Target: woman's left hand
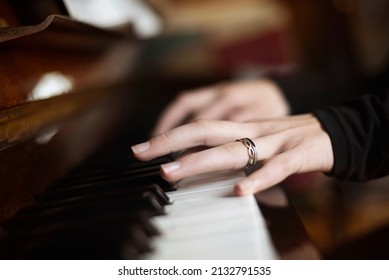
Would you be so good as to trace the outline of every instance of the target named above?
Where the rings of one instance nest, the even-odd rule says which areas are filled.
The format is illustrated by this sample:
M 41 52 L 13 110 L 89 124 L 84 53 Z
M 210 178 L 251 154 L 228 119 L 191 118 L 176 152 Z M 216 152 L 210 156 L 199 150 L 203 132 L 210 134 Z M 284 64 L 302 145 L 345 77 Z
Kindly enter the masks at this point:
M 238 195 L 251 194 L 268 188 L 280 182 L 290 175 L 315 171 L 328 172 L 332 169 L 334 160 L 330 138 L 316 118 L 310 114 L 302 115 L 270 120 L 246 123 L 238 123 L 226 121 L 212 121 L 203 119 L 181 126 L 155 137 L 144 143 L 139 144 L 132 147 L 134 155 L 141 160 L 148 160 L 174 152 L 199 146 L 205 146 L 210 148 L 197 152 L 191 152 L 173 162 L 162 165 L 161 170 L 162 176 L 169 181 L 176 181 L 186 177 L 208 172 L 222 170 L 239 169 L 246 166 L 249 158 L 247 148 L 241 143 L 234 140 L 248 137 L 254 142 L 258 152 L 257 160 L 262 162 L 262 167 L 254 172 L 236 184 L 235 190 Z

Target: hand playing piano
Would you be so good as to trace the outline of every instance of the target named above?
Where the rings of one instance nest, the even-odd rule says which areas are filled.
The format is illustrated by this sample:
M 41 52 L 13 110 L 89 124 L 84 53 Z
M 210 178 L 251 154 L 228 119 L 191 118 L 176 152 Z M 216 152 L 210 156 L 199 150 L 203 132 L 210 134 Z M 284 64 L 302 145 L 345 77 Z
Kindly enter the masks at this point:
M 157 135 L 167 131 L 181 124 L 188 119 L 192 121 L 199 119 L 210 119 L 215 120 L 220 119 L 241 122 L 253 120 L 282 117 L 287 115 L 289 111 L 289 106 L 280 89 L 275 83 L 267 79 L 259 80 L 224 83 L 186 92 L 179 95 L 177 99 L 167 108 L 160 118 L 154 130 L 153 135 Z
M 251 122 L 241 123 L 226 121 L 201 119 L 185 125 L 178 127 L 154 137 L 146 142 L 133 146 L 132 149 L 136 157 L 141 160 L 148 160 L 174 152 L 187 150 L 183 156 L 170 163 L 161 166 L 161 172 L 163 177 L 170 181 L 176 181 L 185 177 L 213 171 L 240 169 L 246 166 L 249 158 L 247 148 L 241 143 L 234 140 L 246 137 L 252 139 L 258 150 L 258 161 L 262 161 L 262 167 L 254 172 L 236 184 L 235 190 L 238 195 L 251 194 L 268 188 L 280 182 L 290 175 L 315 171 L 328 172 L 332 169 L 334 158 L 330 138 L 316 118 L 310 114 L 301 115 Z M 199 151 L 191 149 L 196 147 L 207 147 Z

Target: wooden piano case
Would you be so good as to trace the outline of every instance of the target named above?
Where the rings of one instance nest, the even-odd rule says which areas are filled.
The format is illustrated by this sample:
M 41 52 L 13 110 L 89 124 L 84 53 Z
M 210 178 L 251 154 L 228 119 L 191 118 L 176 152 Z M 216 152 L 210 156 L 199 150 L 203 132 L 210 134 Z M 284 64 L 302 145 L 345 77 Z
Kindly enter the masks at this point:
M 0 210 L 0 221 L 4 220 L 21 207 L 32 202 L 35 194 L 63 175 L 72 167 L 81 161 L 100 145 L 114 135 L 118 128 L 131 118 L 130 114 L 138 111 L 131 105 L 136 103 L 136 96 L 130 92 L 130 80 L 131 68 L 135 65 L 136 53 L 136 46 L 134 42 L 117 34 L 101 30 L 58 16 L 50 16 L 41 24 L 33 26 L 0 29 Z

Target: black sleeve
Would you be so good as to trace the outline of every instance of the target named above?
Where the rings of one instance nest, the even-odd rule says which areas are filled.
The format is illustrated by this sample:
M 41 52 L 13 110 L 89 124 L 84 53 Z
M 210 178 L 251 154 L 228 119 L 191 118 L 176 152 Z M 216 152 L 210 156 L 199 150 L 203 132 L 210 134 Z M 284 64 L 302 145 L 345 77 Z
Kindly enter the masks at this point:
M 339 107 L 332 107 L 314 112 L 328 133 L 331 139 L 334 155 L 334 166 L 329 175 L 342 179 L 363 181 L 384 176 L 389 174 L 389 92 L 380 96 L 376 95 L 365 95 L 359 98 L 353 100 Z

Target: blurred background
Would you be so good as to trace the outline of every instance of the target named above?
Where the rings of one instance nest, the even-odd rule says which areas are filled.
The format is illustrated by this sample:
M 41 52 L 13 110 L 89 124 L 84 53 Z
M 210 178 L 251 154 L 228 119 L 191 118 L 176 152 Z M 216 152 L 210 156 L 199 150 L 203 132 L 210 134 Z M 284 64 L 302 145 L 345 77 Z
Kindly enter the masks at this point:
M 0 0 L 0 27 L 38 24 L 51 14 L 62 14 L 93 25 L 129 36 L 144 44 L 144 57 L 141 72 L 151 79 L 162 79 L 192 85 L 235 79 L 259 78 L 263 76 L 277 77 L 292 89 L 289 97 L 299 108 L 294 111 L 300 113 L 322 106 L 331 101 L 341 102 L 348 98 L 368 91 L 387 81 L 389 54 L 389 1 L 385 0 L 213 0 L 117 0 L 113 1 L 95 0 L 74 1 L 42 0 Z M 389 224 L 389 180 L 385 178 L 367 183 L 347 183 L 334 180 L 318 173 L 288 178 L 284 184 L 309 234 L 324 256 L 343 244 L 362 237 L 379 228 Z M 303 101 L 295 89 L 307 80 L 315 80 L 317 76 L 326 77 L 318 82 L 322 87 L 312 91 Z M 336 90 L 325 92 L 328 86 L 336 86 Z M 300 78 L 288 80 L 292 76 Z M 159 90 L 156 95 L 164 93 Z M 197 81 L 188 83 L 184 81 Z

